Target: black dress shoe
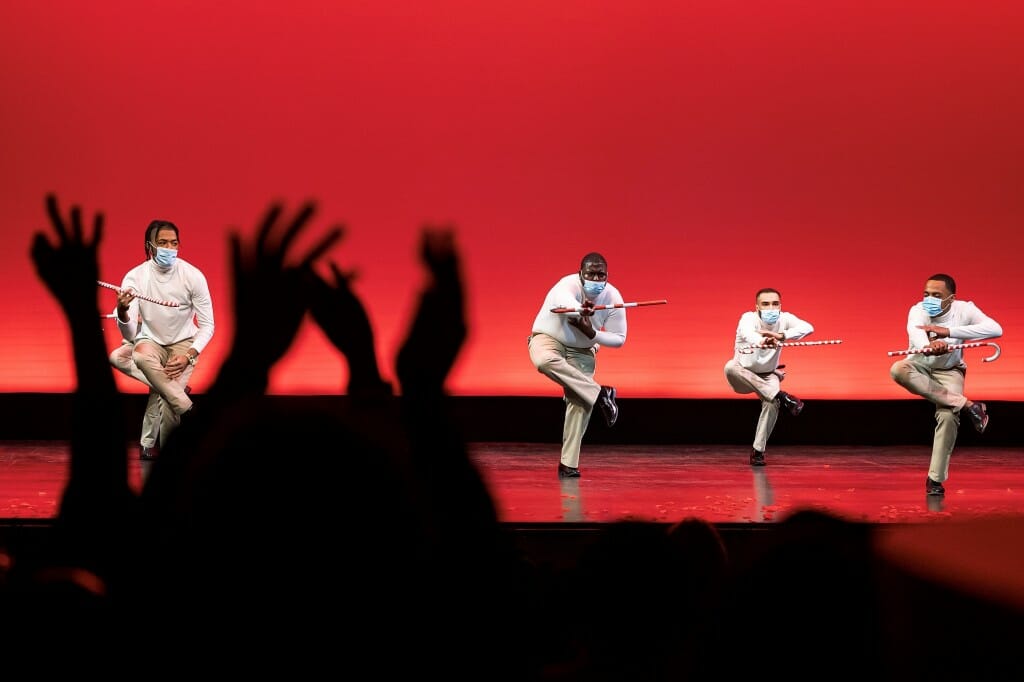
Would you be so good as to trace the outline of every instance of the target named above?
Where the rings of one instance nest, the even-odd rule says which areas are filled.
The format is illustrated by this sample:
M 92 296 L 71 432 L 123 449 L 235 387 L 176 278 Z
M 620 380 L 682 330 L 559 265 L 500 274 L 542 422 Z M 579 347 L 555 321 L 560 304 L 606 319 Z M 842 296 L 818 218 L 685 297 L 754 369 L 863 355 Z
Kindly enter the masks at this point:
M 985 403 L 975 402 L 966 411 L 972 422 L 976 431 L 981 434 L 986 430 L 989 420 Z
M 569 467 L 559 462 L 558 469 L 558 474 L 559 478 L 567 478 L 580 477 L 580 472 L 578 468 L 573 467 Z
M 158 455 L 158 449 L 154 446 L 150 447 L 144 446 L 140 444 L 139 451 L 139 459 L 145 461 L 155 460 Z
M 801 412 L 804 406 L 804 404 L 802 400 L 783 391 L 779 391 L 776 397 L 779 402 L 781 407 L 785 408 L 792 416 L 798 416 Z
M 765 466 L 766 464 L 764 453 L 755 449 L 753 449 L 750 455 L 749 461 L 751 466 Z
M 602 386 L 598 397 L 597 404 L 600 408 L 604 417 L 607 426 L 612 427 L 616 423 L 619 411 L 615 400 L 616 396 L 616 388 L 609 386 Z
M 942 483 L 932 480 L 929 475 L 926 480 L 926 494 L 929 496 L 942 496 L 946 493 Z

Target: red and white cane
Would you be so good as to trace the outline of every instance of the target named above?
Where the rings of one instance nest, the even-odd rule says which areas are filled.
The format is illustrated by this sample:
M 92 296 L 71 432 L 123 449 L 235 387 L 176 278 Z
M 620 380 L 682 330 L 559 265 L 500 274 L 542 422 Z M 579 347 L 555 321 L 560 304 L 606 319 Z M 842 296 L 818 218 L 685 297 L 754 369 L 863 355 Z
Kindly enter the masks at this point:
M 1001 354 L 1001 348 L 997 343 L 991 342 L 972 342 L 960 344 L 947 344 L 946 349 L 951 350 L 968 349 L 989 346 L 995 349 L 992 355 L 981 360 L 984 362 L 991 362 L 999 358 Z M 932 348 L 917 348 L 900 351 L 889 351 L 887 356 L 903 356 L 916 354 L 935 355 L 939 355 Z
M 808 341 L 795 341 L 778 343 L 773 346 L 762 344 L 752 344 L 745 346 L 738 347 L 737 350 L 741 353 L 748 354 L 760 349 L 813 346 L 832 345 L 841 344 L 843 340 L 837 339 L 830 340 Z
M 142 300 L 169 307 L 178 307 L 181 305 L 177 302 L 171 301 L 164 301 L 146 296 L 133 291 L 129 291 L 133 296 Z M 101 281 L 97 281 L 98 285 L 115 291 L 120 294 L 124 291 L 119 287 L 109 283 Z
M 666 299 L 659 300 L 643 301 L 617 304 L 603 305 L 596 305 L 589 309 L 595 311 L 600 310 L 620 308 L 626 308 L 668 304 Z M 582 313 L 585 309 L 582 307 L 556 307 L 549 310 L 553 313 Z

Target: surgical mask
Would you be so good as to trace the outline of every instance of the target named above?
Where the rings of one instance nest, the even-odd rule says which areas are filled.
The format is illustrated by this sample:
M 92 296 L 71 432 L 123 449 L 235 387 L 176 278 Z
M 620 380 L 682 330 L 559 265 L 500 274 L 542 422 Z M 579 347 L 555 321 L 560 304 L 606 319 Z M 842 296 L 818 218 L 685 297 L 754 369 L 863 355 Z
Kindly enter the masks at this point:
M 605 281 L 595 281 L 583 280 L 583 290 L 589 300 L 594 300 L 605 289 L 606 283 Z
M 779 319 L 780 315 L 780 310 L 769 309 L 760 311 L 760 316 L 763 321 L 768 324 L 772 324 L 776 323 Z
M 177 257 L 177 250 L 161 247 L 157 247 L 154 259 L 157 264 L 163 267 L 168 268 L 174 264 Z
M 942 304 L 946 299 L 941 299 L 930 296 L 925 296 L 922 305 L 926 313 L 931 317 L 938 317 L 942 312 Z

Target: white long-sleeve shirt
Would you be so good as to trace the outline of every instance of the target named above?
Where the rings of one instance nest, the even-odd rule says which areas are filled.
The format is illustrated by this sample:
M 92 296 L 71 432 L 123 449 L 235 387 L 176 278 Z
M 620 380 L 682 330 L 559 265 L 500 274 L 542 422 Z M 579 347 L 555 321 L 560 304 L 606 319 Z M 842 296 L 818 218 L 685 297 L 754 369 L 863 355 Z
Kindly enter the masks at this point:
M 934 318 L 930 317 L 923 307 L 923 303 L 917 303 L 911 307 L 908 314 L 907 329 L 909 340 L 909 349 L 919 349 L 928 346 L 931 340 L 926 332 L 917 326 L 922 325 L 934 325 L 948 328 L 950 337 L 941 339 L 949 344 L 959 344 L 984 339 L 1001 337 L 1003 331 L 1001 325 L 983 312 L 971 301 L 953 300 L 948 311 Z M 951 369 L 955 367 L 966 367 L 963 357 L 963 349 L 957 349 L 941 355 L 927 355 L 920 353 L 907 356 L 915 363 L 935 369 Z
M 613 347 L 622 347 L 626 339 L 627 330 L 626 313 L 624 308 L 615 308 L 593 311 L 592 324 L 597 333 L 591 340 L 580 330 L 569 323 L 570 316 L 579 316 L 574 313 L 552 313 L 549 309 L 558 307 L 571 308 L 581 307 L 584 297 L 579 273 L 573 273 L 562 278 L 550 289 L 533 323 L 532 329 L 533 333 L 542 333 L 552 336 L 566 346 L 577 348 L 588 348 L 598 345 Z M 616 305 L 625 303 L 620 293 L 611 283 L 607 283 L 604 289 L 593 302 L 597 305 Z
M 178 257 L 169 269 L 160 267 L 151 259 L 135 267 L 126 274 L 120 286 L 124 290 L 130 289 L 154 300 L 178 302 L 177 308 L 135 298 L 129 306 L 127 323 L 118 318 L 115 306 L 115 318 L 124 339 L 134 341 L 144 338 L 165 346 L 194 336 L 192 346 L 200 354 L 213 336 L 215 327 L 212 301 L 206 279 L 200 269 Z
M 793 314 L 788 312 L 781 312 L 778 320 L 773 324 L 764 323 L 757 311 L 747 311 L 741 315 L 736 331 L 734 359 L 742 366 L 760 375 L 774 371 L 778 366 L 782 348 L 759 348 L 746 352 L 742 350 L 751 345 L 761 345 L 766 339 L 759 331 L 767 331 L 784 334 L 784 341 L 795 341 L 803 338 L 815 331 L 812 325 Z

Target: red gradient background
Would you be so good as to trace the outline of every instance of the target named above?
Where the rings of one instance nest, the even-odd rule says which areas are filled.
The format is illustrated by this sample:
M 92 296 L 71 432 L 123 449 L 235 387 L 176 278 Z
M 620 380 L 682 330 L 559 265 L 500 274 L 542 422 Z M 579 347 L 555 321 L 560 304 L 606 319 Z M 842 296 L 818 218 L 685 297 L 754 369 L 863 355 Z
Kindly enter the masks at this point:
M 813 339 L 843 339 L 842 345 L 785 350 L 789 389 L 805 398 L 856 399 L 910 398 L 888 377 L 889 351 L 906 348 L 905 318 L 929 274 L 942 271 L 956 276 L 961 300 L 973 300 L 1005 327 L 1000 361 L 984 364 L 988 349 L 968 351 L 970 397 L 1024 400 L 1021 277 L 1024 216 L 1024 4 L 1017 2 L 739 2 L 468 1 L 396 2 L 93 2 L 12 0 L 0 6 L 0 206 L 5 224 L 0 274 L 6 305 L 0 336 L 0 392 L 66 392 L 74 389 L 68 334 L 58 307 L 38 281 L 28 255 L 32 233 L 45 228 L 44 193 L 107 215 L 101 277 L 115 283 L 142 258 L 142 231 L 152 218 L 170 219 L 181 227 L 181 255 L 206 271 L 214 296 L 218 330 L 192 382 L 200 393 L 213 379 L 233 334 L 225 241 L 229 226 L 251 232 L 271 200 L 319 200 L 315 231 L 343 221 L 350 235 L 329 257 L 360 272 L 358 284 L 378 333 L 379 358 L 389 378 L 423 274 L 416 257 L 419 229 L 430 222 L 455 224 L 468 280 L 471 336 L 448 386 L 454 395 L 557 395 L 556 387 L 532 368 L 525 339 L 547 289 L 592 249 L 607 255 L 611 280 L 628 300 L 667 299 L 669 305 L 630 310 L 628 343 L 599 354 L 598 377 L 625 397 L 735 397 L 723 378 L 737 320 L 763 285 L 781 289 L 784 307 L 815 324 Z M 274 394 L 333 393 L 344 385 L 348 367 L 310 323 L 271 379 Z M 114 308 L 114 293 L 98 289 L 102 308 Z M 119 342 L 116 326 L 104 320 L 111 349 Z M 141 392 L 137 382 L 118 376 L 124 391 Z

